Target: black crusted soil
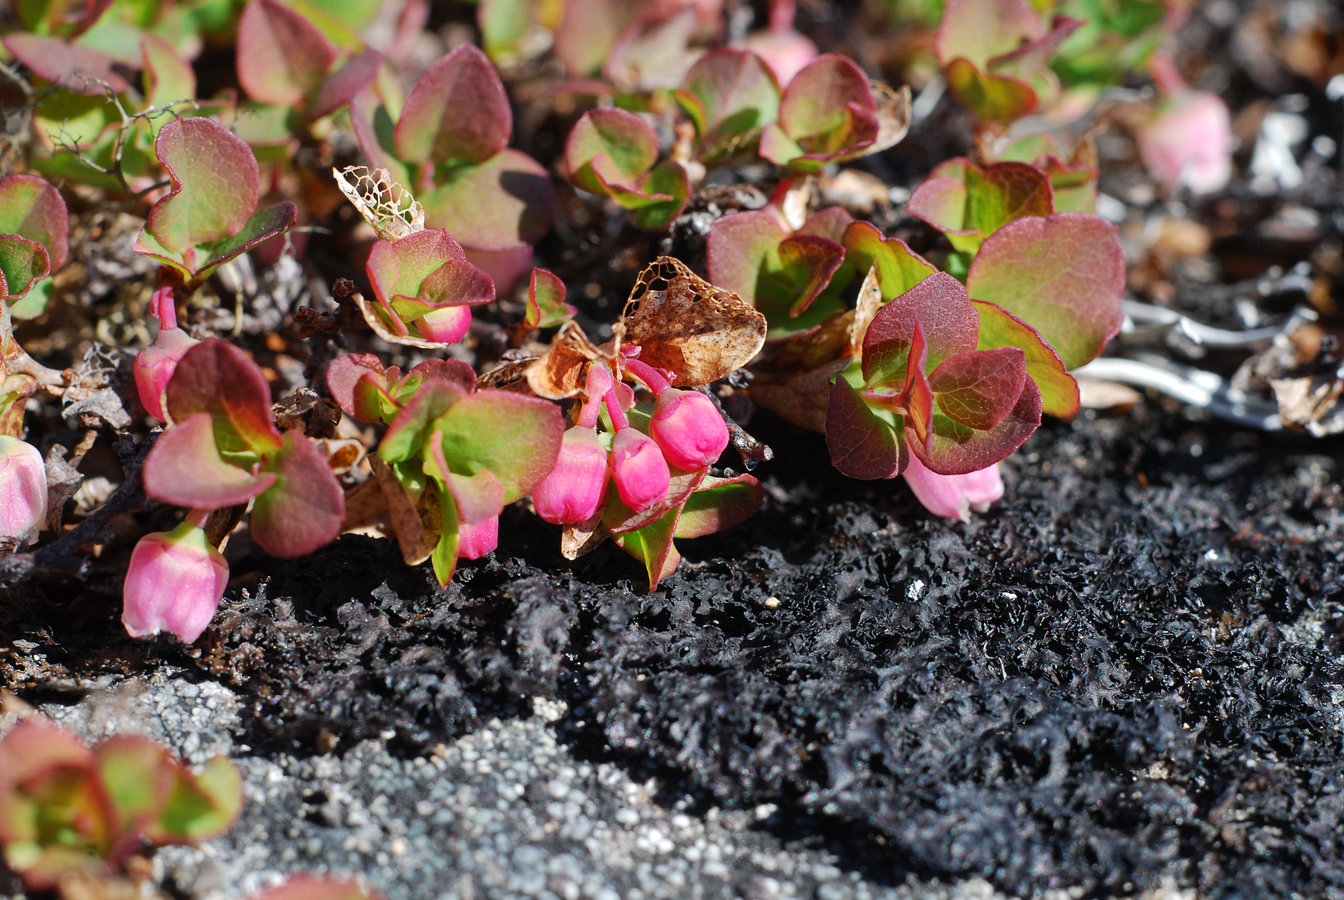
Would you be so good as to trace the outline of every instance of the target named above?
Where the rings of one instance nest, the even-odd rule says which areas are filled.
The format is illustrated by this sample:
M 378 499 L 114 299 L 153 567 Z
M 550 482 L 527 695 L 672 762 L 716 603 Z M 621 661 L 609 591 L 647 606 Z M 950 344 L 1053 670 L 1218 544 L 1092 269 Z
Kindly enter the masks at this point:
M 686 546 L 687 562 L 654 593 L 631 582 L 627 558 L 606 548 L 567 569 L 554 549 L 555 533 L 524 514 L 507 524 L 510 550 L 471 566 L 443 593 L 378 543 L 354 537 L 233 593 L 197 654 L 165 644 L 113 646 L 91 657 L 88 632 L 115 633 L 112 610 L 40 605 L 3 625 L 4 643 L 24 636 L 69 675 L 175 664 L 234 688 L 245 699 L 244 735 L 256 752 L 318 749 L 392 731 L 408 755 L 480 727 L 482 709 L 530 712 L 530 697 L 559 698 L 569 706 L 561 731 L 574 752 L 691 787 L 705 806 L 778 805 L 763 826 L 800 847 L 824 845 L 875 882 L 980 875 L 1010 894 L 1067 886 L 1091 895 L 1125 894 L 1173 882 L 1211 897 L 1328 896 L 1344 890 L 1344 575 L 1344 493 L 1340 488 L 1340 444 L 1247 433 L 1155 406 L 1048 427 L 1008 464 L 1009 499 L 966 526 L 925 518 L 903 485 L 853 483 L 782 459 L 770 469 L 768 507 L 745 527 Z M 5 661 L 5 677 L 30 699 L 46 699 L 45 675 Z M 762 437 L 798 443 L 796 434 L 760 421 Z

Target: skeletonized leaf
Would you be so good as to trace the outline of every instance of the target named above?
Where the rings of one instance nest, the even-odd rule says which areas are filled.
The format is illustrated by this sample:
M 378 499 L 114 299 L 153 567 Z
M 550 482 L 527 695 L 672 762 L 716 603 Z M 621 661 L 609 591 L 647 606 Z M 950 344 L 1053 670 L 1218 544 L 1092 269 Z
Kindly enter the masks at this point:
M 350 166 L 343 169 L 333 169 L 333 175 L 340 189 L 382 240 L 395 241 L 425 228 L 425 214 L 422 206 L 407 189 L 394 180 L 388 169 L 363 166 Z
M 629 297 L 617 329 L 626 343 L 641 346 L 641 359 L 654 367 L 673 372 L 676 386 L 692 386 L 716 382 L 750 361 L 763 347 L 767 328 L 765 317 L 735 293 L 716 288 L 696 275 L 677 258 L 662 256 L 641 272 Z

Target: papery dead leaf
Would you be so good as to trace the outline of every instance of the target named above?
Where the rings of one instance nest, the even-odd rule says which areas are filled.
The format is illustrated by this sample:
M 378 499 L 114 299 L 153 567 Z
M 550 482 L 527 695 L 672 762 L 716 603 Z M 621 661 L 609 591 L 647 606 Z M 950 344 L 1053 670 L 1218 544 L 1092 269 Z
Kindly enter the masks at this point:
M 673 257 L 661 256 L 640 274 L 628 299 L 622 317 L 615 330 L 625 343 L 640 346 L 640 359 L 651 366 L 673 373 L 672 384 L 682 387 L 707 384 L 724 377 L 749 362 L 763 347 L 767 328 L 765 317 L 737 294 L 714 287 Z
M 432 341 L 407 335 L 400 335 L 389 329 L 374 303 L 366 299 L 361 292 L 356 291 L 348 295 L 360 311 L 367 325 L 381 338 L 390 343 L 430 350 L 441 350 L 445 346 L 445 342 Z
M 363 166 L 350 166 L 343 169 L 333 169 L 333 175 L 340 189 L 381 239 L 394 241 L 425 229 L 425 214 L 422 206 L 407 189 L 392 179 L 388 169 Z
M 588 338 L 577 324 L 571 321 L 561 326 L 545 352 L 526 370 L 526 379 L 534 394 L 548 399 L 557 400 L 576 396 L 582 392 L 587 364 L 603 358 L 604 354 Z
M 574 560 L 591 552 L 607 540 L 607 533 L 601 526 L 605 508 L 599 508 L 592 517 L 584 522 L 565 526 L 562 531 L 560 551 L 565 559 Z
M 898 90 L 885 82 L 873 80 L 869 83 L 876 105 L 876 114 L 878 122 L 878 133 L 872 145 L 865 150 L 863 155 L 867 156 L 888 149 L 902 141 L 908 132 L 912 117 L 911 107 L 912 101 L 910 85 L 902 85 Z
M 430 557 L 439 541 L 441 526 L 441 511 L 432 490 L 426 489 L 417 502 L 413 501 L 406 493 L 388 466 L 375 455 L 369 455 L 369 460 L 387 505 L 389 523 L 407 565 L 418 565 Z

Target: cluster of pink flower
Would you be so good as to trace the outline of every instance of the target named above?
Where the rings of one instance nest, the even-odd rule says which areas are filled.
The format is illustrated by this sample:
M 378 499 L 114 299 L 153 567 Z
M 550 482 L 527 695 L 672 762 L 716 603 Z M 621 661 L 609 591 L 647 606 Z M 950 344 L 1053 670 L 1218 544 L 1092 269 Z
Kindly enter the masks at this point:
M 717 460 L 729 441 L 728 430 L 712 399 L 696 391 L 675 389 L 663 373 L 635 358 L 639 348 L 628 348 L 622 356 L 623 371 L 642 382 L 656 397 L 647 435 L 631 424 L 624 412 L 633 405 L 633 390 L 613 377 L 610 367 L 592 364 L 587 375 L 586 400 L 580 410 L 577 423 L 566 431 L 557 463 L 548 476 L 532 491 L 533 504 L 541 518 L 554 524 L 575 524 L 591 520 L 605 504 L 608 480 L 614 484 L 622 502 L 636 512 L 650 509 L 667 496 L 672 470 L 691 471 L 702 469 Z M 610 453 L 595 430 L 603 407 L 607 410 L 612 429 Z

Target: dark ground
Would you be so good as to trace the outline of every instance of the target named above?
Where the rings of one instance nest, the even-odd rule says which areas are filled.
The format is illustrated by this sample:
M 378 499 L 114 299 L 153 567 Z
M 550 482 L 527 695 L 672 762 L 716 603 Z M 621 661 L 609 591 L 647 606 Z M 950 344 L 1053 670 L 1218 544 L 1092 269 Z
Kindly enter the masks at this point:
M 821 850 L 871 886 L 982 877 L 1002 892 L 1027 896 L 1062 887 L 1084 897 L 1123 896 L 1174 885 L 1213 898 L 1344 897 L 1344 440 L 1246 431 L 1152 396 L 1136 407 L 1047 424 L 1006 466 L 1007 496 L 968 525 L 929 519 L 902 484 L 851 482 L 820 466 L 825 442 L 760 414 L 748 427 L 777 449 L 777 460 L 757 471 L 767 485 L 767 508 L 732 532 L 683 544 L 684 564 L 653 593 L 643 589 L 637 565 L 609 546 L 571 565 L 559 557 L 557 532 L 518 508 L 506 513 L 501 551 L 462 570 L 445 592 L 386 545 L 351 536 L 303 561 L 239 564 L 223 610 L 196 648 L 124 639 L 112 599 L 55 582 L 9 605 L 0 621 L 0 683 L 30 702 L 66 707 L 124 675 L 224 685 L 240 702 L 232 738 L 254 762 L 336 760 L 373 739 L 412 762 L 439 746 L 533 714 L 534 697 L 563 702 L 553 733 L 566 754 L 662 786 L 654 800 L 705 820 L 724 810 L 773 809 L 751 829 L 798 853 Z M 1256 125 L 1252 117 L 1231 188 L 1187 210 L 1213 237 L 1209 253 L 1171 264 L 1129 238 L 1134 270 L 1167 287 L 1136 291 L 1205 320 L 1236 328 L 1235 284 L 1304 261 L 1337 288 L 1340 233 L 1339 151 L 1297 150 L 1309 181 L 1296 189 L 1254 190 L 1247 174 Z M 1300 91 L 1312 135 L 1339 135 L 1343 118 L 1320 84 L 1240 59 L 1252 20 L 1212 16 L 1193 23 L 1194 45 L 1221 49 L 1203 76 L 1242 112 Z M 1127 204 L 1129 225 L 1187 211 L 1149 199 L 1121 171 L 1102 188 Z M 1312 228 L 1292 230 L 1302 210 L 1316 214 Z

